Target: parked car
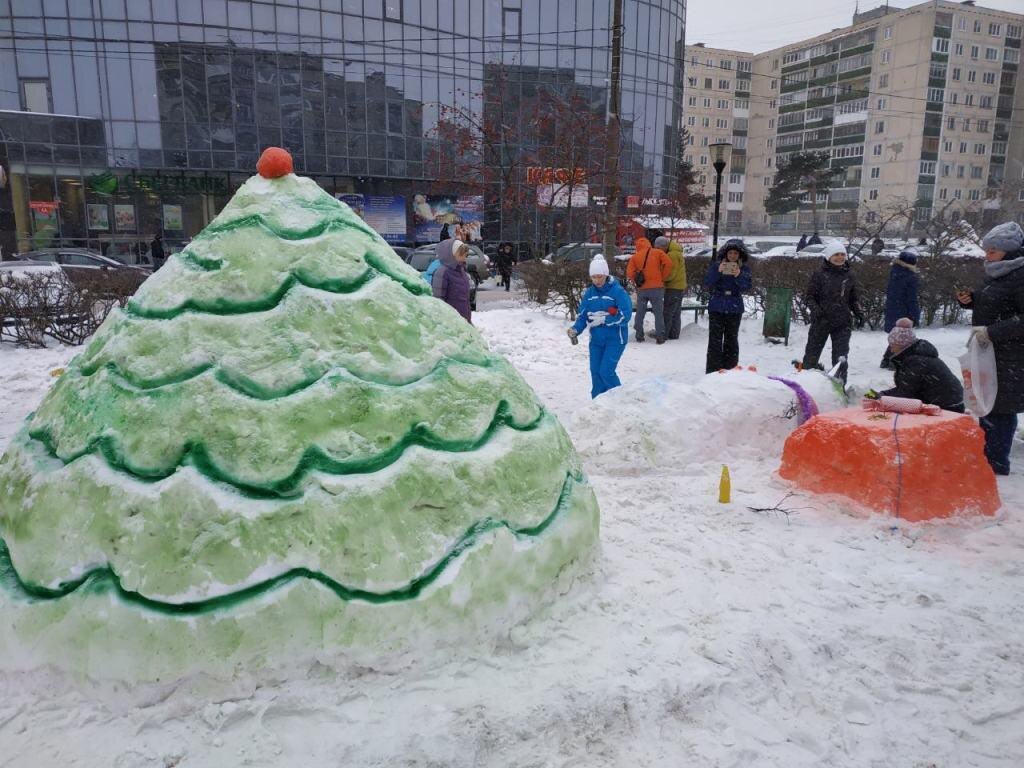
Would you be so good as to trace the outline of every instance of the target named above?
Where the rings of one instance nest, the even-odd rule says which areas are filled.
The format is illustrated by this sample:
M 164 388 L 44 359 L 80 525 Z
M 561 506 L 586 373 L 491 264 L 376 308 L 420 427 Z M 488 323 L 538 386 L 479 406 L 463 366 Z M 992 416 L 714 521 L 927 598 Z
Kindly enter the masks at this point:
M 41 262 L 58 265 L 75 284 L 89 283 L 95 288 L 98 279 L 102 288 L 102 279 L 120 279 L 127 283 L 130 290 L 137 289 L 153 271 L 148 267 L 126 264 L 92 250 L 80 248 L 52 248 L 22 253 L 17 256 L 19 260 Z
M 713 256 L 714 250 L 710 247 L 704 247 L 685 253 L 685 257 L 698 258 L 709 258 Z
M 423 275 L 436 257 L 436 251 L 426 248 L 415 250 L 410 256 L 409 265 Z M 470 305 L 472 310 L 476 311 L 477 285 L 477 281 L 472 281 L 470 287 Z
M 785 257 L 795 257 L 797 252 L 795 245 L 776 245 L 763 253 L 764 258 Z
M 466 271 L 473 279 L 476 286 L 490 276 L 490 260 L 478 246 L 471 244 L 467 244 L 471 252 L 466 263 Z M 418 247 L 408 263 L 421 272 L 425 271 L 431 262 L 436 256 L 437 243 Z M 413 262 L 417 254 L 429 254 L 429 259 L 422 268 L 416 266 Z M 425 257 L 420 257 L 420 264 Z
M 548 254 L 544 260 L 550 263 L 568 263 L 585 261 L 589 262 L 596 254 L 603 254 L 607 260 L 608 256 L 617 257 L 618 249 L 613 249 L 614 253 L 608 254 L 603 244 L 587 242 L 583 243 L 578 242 L 564 245 L 560 247 L 553 253 Z

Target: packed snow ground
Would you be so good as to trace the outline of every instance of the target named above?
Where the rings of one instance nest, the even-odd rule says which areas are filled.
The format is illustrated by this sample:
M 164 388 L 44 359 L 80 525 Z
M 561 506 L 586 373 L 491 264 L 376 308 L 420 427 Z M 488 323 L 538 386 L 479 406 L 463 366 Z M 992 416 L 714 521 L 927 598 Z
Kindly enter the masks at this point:
M 852 766 L 916 768 L 1024 766 L 1024 443 L 1015 446 L 1013 475 L 998 480 L 1005 511 L 996 520 L 910 525 L 882 516 L 862 518 L 800 493 L 786 500 L 790 515 L 754 513 L 748 507 L 772 507 L 789 492 L 774 477 L 782 447 L 754 428 L 742 440 L 707 428 L 707 396 L 684 400 L 685 386 L 709 389 L 703 374 L 706 326 L 687 325 L 679 342 L 630 344 L 619 370 L 626 385 L 598 407 L 590 401 L 586 342 L 569 346 L 565 320 L 492 293 L 474 319 L 494 349 L 510 359 L 577 440 L 602 509 L 602 552 L 594 572 L 536 618 L 494 641 L 475 641 L 433 657 L 383 659 L 375 668 L 317 664 L 281 680 L 188 681 L 153 692 L 83 686 L 52 672 L 0 677 L 0 765 L 21 767 L 266 766 L 691 766 L 749 767 Z M 74 349 L 19 350 L 0 345 L 0 449 L 45 392 L 52 369 L 66 363 Z M 796 325 L 789 348 L 763 342 L 758 321 L 747 319 L 741 331 L 741 362 L 766 375 L 792 375 L 790 359 L 800 356 L 807 329 Z M 857 332 L 853 338 L 850 382 L 863 387 L 889 385 L 891 375 L 877 367 L 884 345 L 883 333 Z M 921 331 L 953 367 L 968 333 L 963 327 Z M 733 477 L 733 503 L 716 502 L 723 453 Z M 741 399 L 760 390 L 752 374 L 749 387 L 722 386 L 719 397 Z M 663 442 L 641 457 L 635 436 L 642 433 Z M 756 404 L 740 418 L 764 418 Z M 724 424 L 739 424 L 735 407 Z

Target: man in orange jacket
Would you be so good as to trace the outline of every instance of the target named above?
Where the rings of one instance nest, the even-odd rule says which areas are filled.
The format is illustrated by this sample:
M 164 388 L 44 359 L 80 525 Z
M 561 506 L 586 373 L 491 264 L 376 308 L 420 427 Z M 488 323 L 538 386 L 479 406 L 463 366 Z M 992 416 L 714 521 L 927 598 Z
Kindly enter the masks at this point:
M 665 282 L 672 271 L 672 263 L 665 251 L 653 247 L 647 238 L 638 238 L 636 242 L 636 251 L 628 263 L 627 278 L 637 286 L 637 305 L 634 324 L 636 339 L 639 343 L 644 341 L 644 319 L 649 302 L 655 318 L 656 343 L 662 345 L 665 341 L 664 310 Z

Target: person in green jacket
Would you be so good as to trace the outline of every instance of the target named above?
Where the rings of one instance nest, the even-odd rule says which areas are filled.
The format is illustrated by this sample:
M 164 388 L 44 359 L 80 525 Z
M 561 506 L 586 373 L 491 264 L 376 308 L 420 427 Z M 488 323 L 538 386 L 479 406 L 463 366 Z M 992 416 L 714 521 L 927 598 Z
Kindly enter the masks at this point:
M 664 323 L 667 339 L 679 339 L 681 327 L 681 308 L 682 300 L 687 288 L 686 271 L 682 248 L 679 243 L 663 236 L 656 239 L 655 247 L 666 251 L 672 265 L 672 269 L 665 283 L 664 318 Z

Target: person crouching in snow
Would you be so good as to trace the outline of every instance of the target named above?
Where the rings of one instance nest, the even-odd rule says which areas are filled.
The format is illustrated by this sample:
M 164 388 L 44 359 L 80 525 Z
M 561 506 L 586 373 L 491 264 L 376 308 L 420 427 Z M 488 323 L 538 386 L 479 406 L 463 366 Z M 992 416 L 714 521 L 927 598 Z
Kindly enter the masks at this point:
M 894 369 L 895 387 L 878 393 L 882 395 L 920 399 L 923 403 L 937 405 L 945 410 L 965 413 L 963 386 L 959 379 L 939 357 L 936 348 L 928 341 L 915 338 L 912 319 L 904 317 L 897 320 L 888 337 L 891 364 Z
M 811 321 L 802 364 L 803 369 L 821 368 L 819 359 L 826 342 L 831 337 L 832 367 L 840 363 L 840 359 L 848 356 L 853 322 L 855 318 L 858 328 L 864 326 L 864 318 L 859 303 L 859 292 L 848 262 L 846 248 L 840 243 L 833 241 L 825 247 L 823 268 L 811 275 L 805 294 L 805 302 L 810 311 Z M 845 384 L 848 366 L 845 361 L 839 366 L 838 375 Z
M 469 279 L 465 266 L 469 253 L 469 247 L 459 240 L 448 239 L 441 242 L 436 249 L 440 266 L 433 274 L 431 281 L 433 295 L 445 301 L 471 324 L 471 292 Z
M 629 335 L 629 323 L 632 313 L 632 302 L 630 296 L 616 279 L 610 276 L 607 262 L 602 255 L 596 255 L 590 264 L 589 271 L 592 283 L 583 295 L 578 316 L 573 326 L 567 332 L 573 342 L 586 327 L 590 329 L 589 351 L 593 398 L 621 384 L 616 372 L 617 365 L 625 349 Z
M 731 239 L 722 246 L 717 255 L 717 260 L 710 265 L 703 284 L 710 290 L 709 307 L 709 330 L 706 360 L 706 373 L 735 368 L 738 364 L 739 352 L 738 334 L 744 310 L 743 293 L 749 292 L 752 286 L 751 270 L 747 263 L 749 255 L 742 241 Z
M 887 287 L 884 326 L 885 332 L 890 332 L 900 318 L 909 318 L 916 327 L 919 323 L 920 316 L 919 299 L 918 251 L 912 246 L 907 246 L 892 263 Z M 890 360 L 891 352 L 888 346 L 879 367 L 886 369 L 891 368 Z

